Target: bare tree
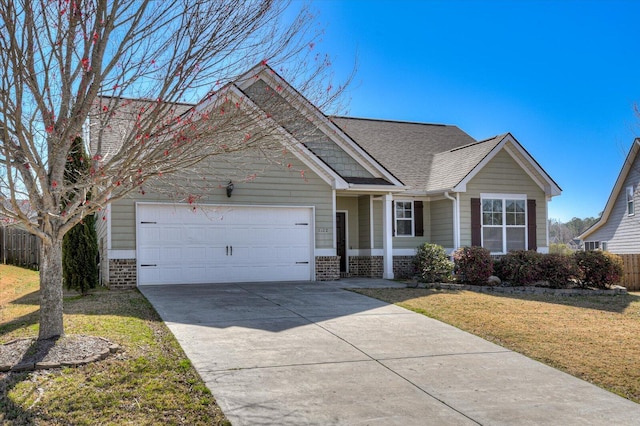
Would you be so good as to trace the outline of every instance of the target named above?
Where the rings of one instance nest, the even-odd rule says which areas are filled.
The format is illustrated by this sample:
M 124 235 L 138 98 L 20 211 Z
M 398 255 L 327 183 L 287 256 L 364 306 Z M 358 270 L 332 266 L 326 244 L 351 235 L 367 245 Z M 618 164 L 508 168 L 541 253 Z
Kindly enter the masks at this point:
M 305 7 L 288 20 L 290 6 L 287 1 L 269 0 L 73 0 L 0 0 L 0 198 L 0 210 L 5 216 L 19 222 L 41 239 L 41 300 L 39 340 L 63 335 L 61 245 L 64 234 L 85 216 L 151 182 L 174 176 L 209 157 L 263 147 L 272 132 L 262 109 L 243 101 L 232 83 L 250 67 L 263 61 L 285 77 L 321 108 L 335 99 L 343 87 L 328 88 L 328 61 L 313 51 L 317 32 L 312 28 L 313 18 Z M 91 133 L 89 172 L 79 171 L 73 185 L 63 176 L 73 139 L 84 134 Z M 33 220 L 21 206 L 24 199 L 37 215 Z M 85 129 L 90 117 L 93 129 Z

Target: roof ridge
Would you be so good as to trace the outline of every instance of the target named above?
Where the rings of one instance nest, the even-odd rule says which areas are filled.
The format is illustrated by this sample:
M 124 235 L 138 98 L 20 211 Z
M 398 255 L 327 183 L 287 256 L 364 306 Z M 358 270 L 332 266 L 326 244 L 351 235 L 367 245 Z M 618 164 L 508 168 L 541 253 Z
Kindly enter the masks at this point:
M 482 140 L 477 142 L 485 142 L 498 138 L 503 138 L 510 134 L 510 132 L 504 132 L 506 133 L 499 134 Z
M 460 150 L 467 148 L 484 143 L 494 140 L 500 137 L 502 135 L 497 135 L 499 136 L 494 136 L 494 137 L 468 144 L 463 146 L 457 147 L 445 152 L 452 152 Z
M 409 121 L 388 119 L 382 119 L 361 117 L 357 117 L 338 115 L 329 115 L 328 118 L 349 119 L 354 120 L 358 120 L 378 122 L 382 122 L 404 124 L 412 124 L 429 126 L 448 127 L 458 127 L 455 125 L 435 123 L 429 123 L 413 121 Z

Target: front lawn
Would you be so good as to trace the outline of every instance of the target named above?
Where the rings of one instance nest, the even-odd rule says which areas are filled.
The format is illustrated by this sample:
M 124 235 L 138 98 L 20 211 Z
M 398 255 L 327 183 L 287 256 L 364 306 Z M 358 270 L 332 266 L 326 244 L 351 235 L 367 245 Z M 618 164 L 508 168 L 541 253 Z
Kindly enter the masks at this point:
M 593 296 L 567 297 L 543 295 L 490 295 L 467 291 L 445 291 L 422 289 L 369 289 L 355 291 L 414 311 L 442 321 L 588 381 L 636 402 L 640 403 L 640 294 L 631 294 L 623 296 Z
M 66 368 L 25 373 L 0 373 L 0 424 L 13 425 L 35 424 L 112 425 L 130 424 L 134 425 L 219 425 L 228 423 L 212 396 L 171 333 L 161 321 L 154 309 L 138 291 L 110 291 L 99 289 L 84 298 L 74 293 L 65 293 L 65 329 L 67 334 L 81 334 L 103 337 L 121 346 L 123 350 L 105 360 L 75 368 Z M 16 338 L 37 336 L 39 273 L 32 271 L 0 264 L 0 344 Z

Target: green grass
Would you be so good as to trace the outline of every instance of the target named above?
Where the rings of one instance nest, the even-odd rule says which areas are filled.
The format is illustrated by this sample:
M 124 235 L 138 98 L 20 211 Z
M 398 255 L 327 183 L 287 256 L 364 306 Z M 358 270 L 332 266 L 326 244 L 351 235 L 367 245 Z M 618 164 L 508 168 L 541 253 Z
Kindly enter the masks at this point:
M 466 291 L 444 291 L 420 289 L 357 290 L 357 292 L 389 302 L 442 321 L 593 383 L 640 404 L 640 294 L 631 294 L 623 296 L 593 296 L 565 297 L 545 295 L 492 295 Z
M 13 425 L 35 424 L 44 425 L 72 424 L 77 425 L 156 425 L 223 425 L 228 423 L 211 394 L 170 332 L 162 322 L 153 308 L 137 290 L 125 291 L 108 291 L 100 289 L 83 298 L 74 293 L 65 293 L 64 307 L 66 335 L 80 334 L 104 337 L 121 346 L 124 350 L 106 360 L 75 368 L 65 368 L 56 370 L 0 376 L 0 424 Z M 0 265 L 0 344 L 16 338 L 38 336 L 38 272 Z

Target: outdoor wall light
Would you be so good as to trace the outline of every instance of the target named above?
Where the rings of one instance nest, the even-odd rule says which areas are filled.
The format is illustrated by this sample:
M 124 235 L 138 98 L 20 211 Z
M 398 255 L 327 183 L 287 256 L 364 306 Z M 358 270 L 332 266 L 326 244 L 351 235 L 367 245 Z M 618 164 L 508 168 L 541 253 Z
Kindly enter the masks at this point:
M 226 187 L 226 191 L 227 197 L 231 197 L 232 191 L 233 193 L 234 186 L 233 182 L 230 180 L 227 185 Z

